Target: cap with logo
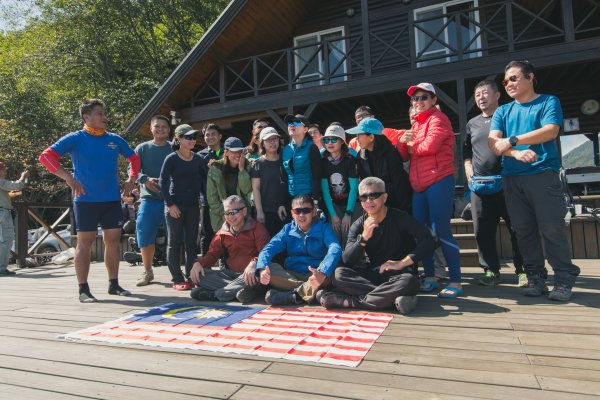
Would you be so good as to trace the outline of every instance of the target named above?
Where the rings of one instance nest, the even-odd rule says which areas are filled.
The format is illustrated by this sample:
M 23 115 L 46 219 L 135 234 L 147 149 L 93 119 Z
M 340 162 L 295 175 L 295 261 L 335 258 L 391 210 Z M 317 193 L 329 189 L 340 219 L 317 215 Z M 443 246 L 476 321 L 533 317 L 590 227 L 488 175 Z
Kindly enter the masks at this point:
M 435 87 L 430 83 L 423 82 L 416 85 L 411 86 L 407 91 L 408 96 L 412 96 L 416 90 L 423 90 L 431 93 L 435 95 L 436 94 Z
M 324 135 L 320 138 L 322 142 L 324 137 L 336 137 L 341 138 L 346 144 L 346 133 L 344 129 L 341 126 L 337 125 L 330 125 L 326 130 Z

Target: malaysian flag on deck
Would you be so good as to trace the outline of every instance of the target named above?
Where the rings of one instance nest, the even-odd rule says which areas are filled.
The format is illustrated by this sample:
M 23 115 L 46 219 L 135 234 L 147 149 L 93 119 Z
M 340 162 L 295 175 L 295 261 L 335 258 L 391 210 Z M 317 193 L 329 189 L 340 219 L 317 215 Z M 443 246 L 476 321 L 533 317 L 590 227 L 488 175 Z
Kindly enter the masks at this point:
M 358 365 L 392 319 L 394 315 L 359 311 L 339 312 L 310 308 L 256 308 L 241 306 L 224 306 L 191 305 L 170 303 L 109 322 L 62 336 L 66 340 L 86 340 L 201 350 L 326 363 L 353 367 Z

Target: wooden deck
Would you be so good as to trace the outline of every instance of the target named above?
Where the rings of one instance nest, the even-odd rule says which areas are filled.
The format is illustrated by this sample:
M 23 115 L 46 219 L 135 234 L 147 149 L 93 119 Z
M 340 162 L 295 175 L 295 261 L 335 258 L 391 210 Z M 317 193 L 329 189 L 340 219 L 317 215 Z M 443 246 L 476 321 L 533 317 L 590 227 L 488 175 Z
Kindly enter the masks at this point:
M 464 270 L 467 296 L 456 300 L 440 300 L 430 295 L 421 296 L 416 313 L 406 317 L 397 315 L 361 364 L 352 368 L 196 351 L 113 345 L 89 342 L 68 342 L 57 339 L 59 335 L 111 320 L 139 310 L 173 301 L 190 301 L 188 294 L 176 292 L 169 288 L 167 267 L 155 268 L 158 283 L 142 288 L 134 288 L 134 282 L 141 268 L 122 264 L 120 280 L 123 286 L 135 292 L 129 299 L 106 295 L 106 273 L 102 264 L 93 264 L 90 285 L 101 303 L 81 305 L 77 300 L 73 266 L 50 266 L 19 271 L 16 277 L 0 277 L 0 399 L 7 399 L 178 399 L 204 398 L 217 399 L 385 399 L 463 399 L 467 398 L 506 399 L 585 399 L 600 395 L 600 265 L 597 260 L 576 260 L 583 270 L 572 300 L 569 304 L 552 303 L 545 299 L 523 298 L 515 286 L 516 278 L 507 271 L 504 275 L 506 283 L 496 288 L 478 287 L 475 278 L 481 273 L 476 267 Z

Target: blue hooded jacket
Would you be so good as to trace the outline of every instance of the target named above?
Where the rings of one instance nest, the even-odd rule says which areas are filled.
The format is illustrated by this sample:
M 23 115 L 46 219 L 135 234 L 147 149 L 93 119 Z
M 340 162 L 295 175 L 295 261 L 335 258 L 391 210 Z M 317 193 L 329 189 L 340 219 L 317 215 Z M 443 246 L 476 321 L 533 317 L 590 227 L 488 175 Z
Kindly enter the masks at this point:
M 295 221 L 286 224 L 282 230 L 270 240 L 260 253 L 257 262 L 257 270 L 263 269 L 270 264 L 273 257 L 282 252 L 286 252 L 285 268 L 298 274 L 310 275 L 309 265 L 328 276 L 332 276 L 334 271 L 341 259 L 342 250 L 330 225 L 315 217 L 312 227 L 306 234 L 301 231 Z

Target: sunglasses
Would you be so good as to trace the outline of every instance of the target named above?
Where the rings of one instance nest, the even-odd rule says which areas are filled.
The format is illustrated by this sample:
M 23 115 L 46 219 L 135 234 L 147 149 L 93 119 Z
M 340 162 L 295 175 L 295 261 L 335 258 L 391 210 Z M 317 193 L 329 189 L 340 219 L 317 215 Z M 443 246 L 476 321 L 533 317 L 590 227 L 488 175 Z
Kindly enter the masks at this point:
M 224 214 L 226 216 L 232 216 L 237 214 L 242 211 L 245 207 L 241 207 L 241 208 L 234 209 L 225 211 Z
M 325 137 L 322 139 L 324 144 L 330 144 L 328 143 L 336 144 L 338 140 L 338 137 Z
M 298 207 L 300 208 L 296 208 L 292 209 L 292 211 L 295 215 L 308 214 L 312 213 L 312 212 L 314 208 L 310 207 Z
M 374 192 L 370 193 L 364 194 L 358 196 L 358 197 L 361 202 L 365 202 L 368 200 L 372 200 L 370 201 L 377 199 L 382 196 L 385 192 Z
M 186 134 L 182 136 L 182 138 L 189 141 L 196 140 L 196 134 Z
M 517 81 L 520 77 L 516 75 L 513 75 L 502 81 L 502 85 L 505 87 L 510 83 L 508 82 L 513 82 L 513 83 Z
M 299 127 L 303 125 L 302 122 L 298 121 L 293 121 L 289 123 L 288 122 L 288 127 L 295 126 L 295 127 Z
M 411 96 L 411 99 L 413 102 L 424 101 L 428 100 L 430 97 L 430 95 L 428 94 L 424 94 L 420 96 L 416 95 Z

